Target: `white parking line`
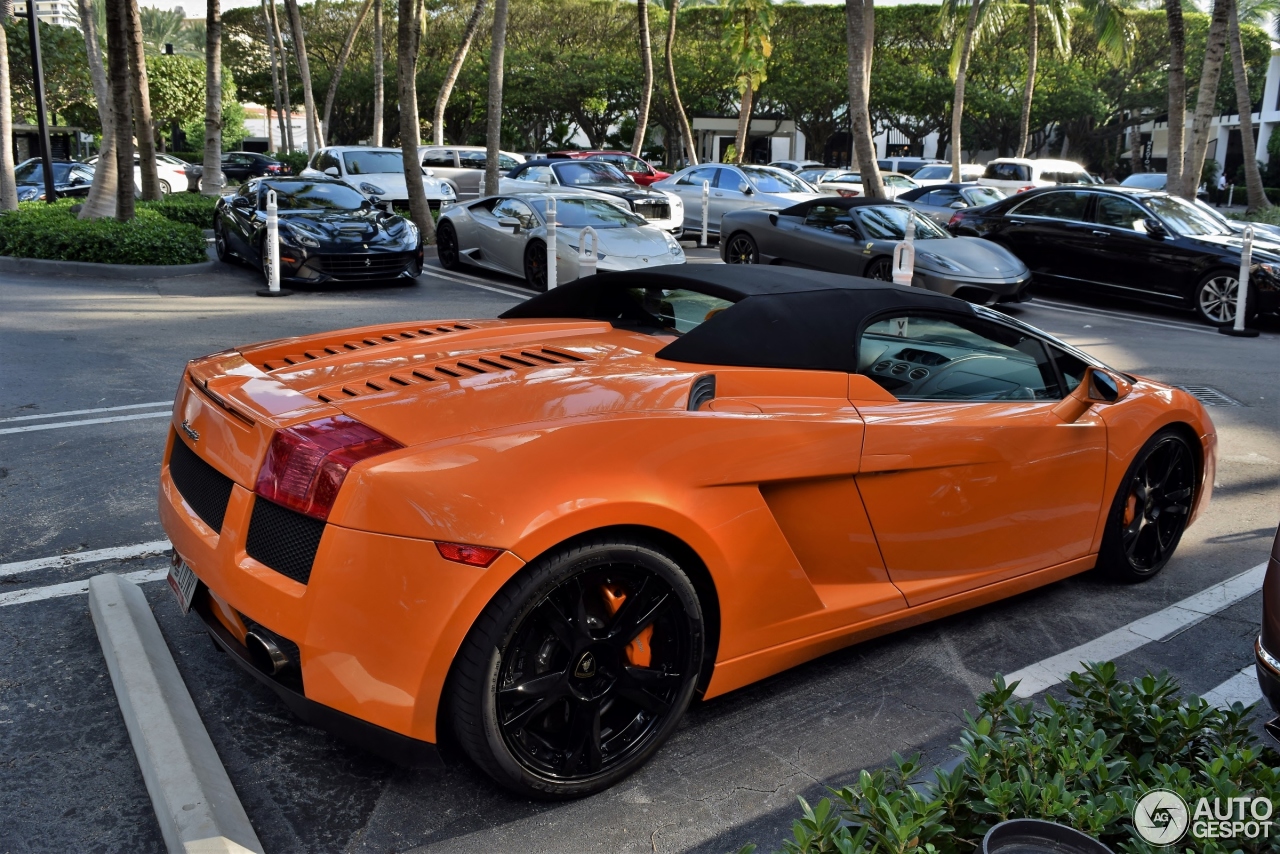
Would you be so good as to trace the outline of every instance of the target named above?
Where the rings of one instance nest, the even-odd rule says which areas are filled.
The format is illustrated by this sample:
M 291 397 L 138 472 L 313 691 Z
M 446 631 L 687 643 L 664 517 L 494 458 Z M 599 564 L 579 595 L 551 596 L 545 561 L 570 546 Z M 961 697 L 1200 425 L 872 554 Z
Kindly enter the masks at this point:
M 155 418 L 167 418 L 171 416 L 169 411 L 129 415 L 59 422 L 51 424 L 29 425 L 18 427 L 0 428 L 0 435 L 31 432 L 81 426 Z
M 1263 699 L 1258 682 L 1254 665 L 1250 665 L 1202 696 L 1210 705 L 1227 708 L 1236 702 L 1248 706 Z
M 1081 663 L 1107 661 L 1136 650 L 1150 642 L 1164 639 L 1227 608 L 1260 591 L 1267 567 L 1265 562 L 1247 571 L 1091 641 L 1006 675 L 1007 682 L 1020 681 L 1015 696 L 1028 698 L 1065 680 L 1070 672 L 1081 669 Z
M 532 291 L 525 293 L 509 290 L 476 280 L 472 280 L 464 275 L 437 271 L 424 267 L 423 274 L 454 283 L 476 288 L 487 290 L 509 296 L 525 299 L 536 294 Z
M 1053 311 L 1075 314 L 1095 318 L 1109 318 L 1129 323 L 1133 323 L 1202 334 L 1215 335 L 1216 330 L 1201 326 L 1174 322 L 1163 322 L 1141 318 L 1128 314 L 1100 309 L 1083 309 L 1037 298 L 1026 304 L 1024 308 L 1033 309 L 1038 307 Z
M 79 564 L 132 558 L 162 553 L 172 547 L 168 539 L 132 545 L 107 548 L 15 562 L 0 564 L 0 577 L 9 576 L 51 568 L 64 568 Z
M 0 418 L 0 423 L 64 417 L 148 408 L 153 408 L 159 406 L 172 406 L 172 400 L 154 402 L 128 405 L 57 412 L 44 414 Z
M 0 607 L 4 607 L 38 601 L 87 593 L 89 588 L 90 578 L 82 580 L 34 588 L 29 588 L 0 594 Z M 138 571 L 123 575 L 122 578 L 137 583 L 146 583 L 165 579 L 168 573 L 168 569 L 153 569 Z

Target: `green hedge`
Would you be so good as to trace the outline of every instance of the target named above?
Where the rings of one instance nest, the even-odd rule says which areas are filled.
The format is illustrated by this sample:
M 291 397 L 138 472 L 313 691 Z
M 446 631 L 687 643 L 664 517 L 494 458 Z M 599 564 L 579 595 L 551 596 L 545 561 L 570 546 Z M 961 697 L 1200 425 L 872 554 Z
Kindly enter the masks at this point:
M 16 211 L 0 214 L 0 255 L 35 259 L 142 265 L 173 265 L 198 263 L 209 260 L 202 229 L 194 225 L 169 219 L 154 211 L 140 207 L 134 220 L 122 223 L 113 219 L 79 220 L 65 201 L 57 204 L 25 203 Z
M 782 849 L 785 854 L 849 854 L 871 852 L 907 854 L 972 854 L 993 825 L 1011 818 L 1037 818 L 1069 825 L 1105 842 L 1114 850 L 1144 854 L 1173 850 L 1147 845 L 1132 828 L 1134 803 L 1153 788 L 1175 791 L 1194 812 L 1201 798 L 1280 797 L 1280 758 L 1250 732 L 1251 707 L 1214 708 L 1199 697 L 1179 698 L 1179 684 L 1166 674 L 1119 681 L 1114 663 L 1087 664 L 1085 673 L 1072 673 L 1066 702 L 1045 696 L 1046 709 L 1012 701 L 1014 687 L 997 676 L 993 690 L 978 697 L 979 717 L 967 715 L 961 738 L 961 764 L 949 772 L 934 770 L 930 783 L 909 785 L 921 772 L 920 757 L 894 757 L 894 768 L 861 772 L 856 784 L 834 791 L 813 809 L 801 798 L 802 815 Z M 1231 851 L 1272 851 L 1275 840 L 1194 840 L 1191 828 L 1176 850 L 1212 854 Z M 749 844 L 739 854 L 755 851 Z
M 145 209 L 159 214 L 169 220 L 196 226 L 202 229 L 212 228 L 214 208 L 218 197 L 192 193 L 175 193 L 164 196 L 160 201 L 139 201 L 137 205 L 139 209 Z
M 306 152 L 300 152 L 286 153 L 278 151 L 269 154 L 269 156 L 289 166 L 291 170 L 291 174 L 296 176 L 307 167 L 309 157 Z

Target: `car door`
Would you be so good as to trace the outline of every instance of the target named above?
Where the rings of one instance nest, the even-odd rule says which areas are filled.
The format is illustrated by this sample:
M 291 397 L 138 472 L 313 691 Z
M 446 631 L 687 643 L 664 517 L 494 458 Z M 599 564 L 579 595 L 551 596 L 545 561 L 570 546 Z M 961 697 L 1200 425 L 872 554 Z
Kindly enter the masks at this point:
M 700 230 L 702 213 L 701 206 L 703 181 L 707 181 L 710 187 L 714 188 L 720 168 L 715 166 L 702 166 L 691 170 L 673 183 L 669 190 L 678 194 L 682 198 L 685 214 L 684 227 L 687 229 Z M 709 229 L 714 233 L 718 230 L 719 221 L 708 214 Z
M 1014 326 L 964 313 L 898 311 L 875 319 L 860 335 L 858 370 L 897 396 L 897 402 L 853 401 L 867 425 L 857 483 L 890 576 L 913 607 L 1031 572 L 1089 560 L 1102 506 L 1107 457 L 1106 427 L 1093 409 L 1069 424 L 1053 411 L 1071 380 L 1064 380 L 1048 344 Z
M 730 167 L 722 167 L 718 169 L 715 183 L 710 187 L 710 194 L 708 219 L 711 230 L 719 234 L 722 216 L 728 212 L 754 206 L 747 191 L 750 187 L 745 176 L 737 170 Z
M 519 199 L 505 198 L 495 204 L 487 216 L 473 217 L 479 225 L 478 239 L 483 257 L 492 264 L 514 275 L 524 276 L 524 252 L 528 239 L 528 230 L 539 223 L 530 207 Z M 520 222 L 519 230 L 500 224 L 502 219 L 514 219 Z
M 818 269 L 850 275 L 860 275 L 863 264 L 858 256 L 860 245 L 857 228 L 849 211 L 835 204 L 816 203 L 810 206 L 803 220 L 789 231 L 782 243 L 783 256 L 791 263 Z M 779 221 L 795 219 L 779 217 Z
M 257 218 L 257 209 L 259 205 L 258 183 L 242 185 L 232 198 L 232 203 L 224 206 L 226 228 L 225 232 L 229 247 L 233 252 L 247 259 L 254 260 L 258 258 L 258 250 L 256 246 Z
M 1143 296 L 1155 295 L 1182 301 L 1188 275 L 1194 273 L 1195 254 L 1179 248 L 1176 240 L 1162 235 L 1154 236 L 1147 231 L 1146 222 L 1155 217 L 1131 199 L 1111 194 L 1097 194 L 1093 218 L 1094 247 L 1089 254 L 1091 278 L 1098 285 L 1121 292 L 1135 292 Z
M 1034 195 L 1006 212 L 998 232 L 991 236 L 1011 250 L 1037 276 L 1057 279 L 1061 284 L 1090 285 L 1087 254 L 1092 251 L 1092 225 L 1088 218 L 1092 194 L 1075 190 L 1063 190 Z
M 953 187 L 945 187 L 935 189 L 918 198 L 913 204 L 920 212 L 944 226 L 948 223 L 955 210 L 949 206 L 958 201 L 963 201 L 959 190 Z

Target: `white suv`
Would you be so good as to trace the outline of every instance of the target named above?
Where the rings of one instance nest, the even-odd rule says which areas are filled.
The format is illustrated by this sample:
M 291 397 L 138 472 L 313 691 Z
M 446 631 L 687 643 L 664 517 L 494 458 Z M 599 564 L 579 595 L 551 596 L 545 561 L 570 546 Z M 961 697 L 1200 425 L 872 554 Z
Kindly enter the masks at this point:
M 1068 184 L 1094 184 L 1095 182 L 1082 165 L 1071 161 L 1047 159 L 997 158 L 987 163 L 985 170 L 977 184 L 999 188 L 1009 195 L 1040 187 Z
M 368 198 L 391 204 L 394 210 L 408 211 L 408 194 L 401 149 L 364 146 L 332 146 L 318 150 L 304 169 L 299 173 L 299 177 L 316 178 L 327 176 L 340 179 Z M 457 200 L 453 188 L 446 182 L 436 177 L 431 170 L 423 169 L 423 183 L 429 205 L 433 210 Z

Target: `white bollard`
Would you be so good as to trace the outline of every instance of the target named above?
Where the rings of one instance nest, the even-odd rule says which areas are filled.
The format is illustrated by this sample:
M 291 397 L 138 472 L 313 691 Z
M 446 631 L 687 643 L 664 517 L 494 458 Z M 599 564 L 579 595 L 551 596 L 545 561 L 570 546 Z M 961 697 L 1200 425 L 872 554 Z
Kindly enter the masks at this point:
M 892 281 L 900 285 L 911 286 L 913 281 L 915 253 L 914 243 L 915 235 L 915 221 L 913 216 L 908 219 L 905 234 L 905 239 L 894 247 Z
M 595 229 L 587 225 L 579 235 L 579 251 L 578 258 L 579 268 L 578 279 L 596 274 L 597 270 L 598 239 Z M 588 236 L 590 240 L 590 247 L 588 250 Z
M 265 256 L 268 288 L 256 291 L 259 296 L 279 296 L 290 295 L 292 291 L 280 288 L 280 253 L 278 208 L 276 191 L 268 188 L 266 202 L 266 232 L 263 242 L 263 249 Z
M 548 196 L 546 203 L 547 227 L 547 290 L 557 287 L 557 248 L 558 244 L 557 231 L 557 205 L 555 196 Z
M 1230 207 L 1233 205 L 1234 187 L 1233 182 L 1229 187 L 1229 194 L 1227 206 Z
M 1246 329 L 1249 277 L 1252 260 L 1252 244 L 1255 237 L 1255 230 L 1251 225 L 1244 228 L 1235 309 L 1235 316 L 1233 326 L 1229 328 L 1221 328 L 1220 332 L 1237 337 L 1256 337 L 1260 334 L 1258 329 Z
M 708 240 L 708 221 L 709 199 L 709 181 L 705 180 L 702 182 L 701 205 L 701 234 L 699 244 L 699 248 L 705 248 L 709 245 Z
M 486 187 L 485 174 L 482 172 L 479 178 L 478 189 L 478 198 L 483 198 L 486 194 Z

